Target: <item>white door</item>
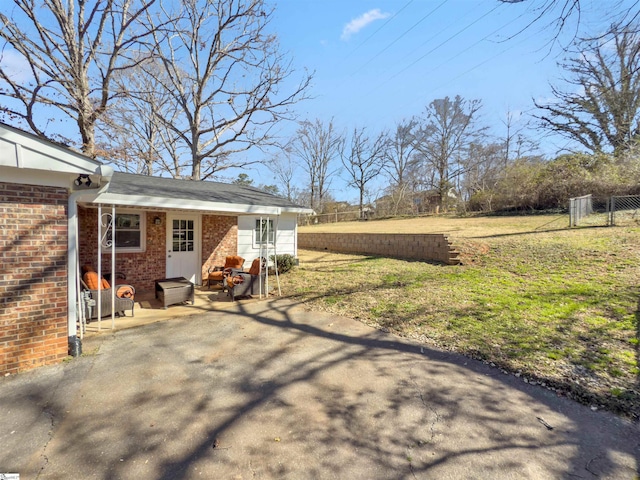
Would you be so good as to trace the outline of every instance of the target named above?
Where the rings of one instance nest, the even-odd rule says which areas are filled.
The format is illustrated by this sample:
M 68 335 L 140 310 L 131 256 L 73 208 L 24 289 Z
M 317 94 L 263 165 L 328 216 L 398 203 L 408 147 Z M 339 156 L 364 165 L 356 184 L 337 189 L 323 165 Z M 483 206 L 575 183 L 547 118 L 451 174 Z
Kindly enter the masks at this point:
M 167 278 L 183 277 L 196 284 L 200 284 L 200 215 L 195 215 L 172 213 L 167 213 L 167 255 L 166 270 Z

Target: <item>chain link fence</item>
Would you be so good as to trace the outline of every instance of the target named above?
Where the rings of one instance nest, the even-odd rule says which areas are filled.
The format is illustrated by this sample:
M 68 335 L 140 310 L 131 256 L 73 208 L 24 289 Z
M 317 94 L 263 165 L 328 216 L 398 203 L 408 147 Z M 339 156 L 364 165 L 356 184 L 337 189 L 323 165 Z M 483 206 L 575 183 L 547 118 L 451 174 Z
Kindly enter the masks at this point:
M 640 225 L 640 195 L 616 196 L 605 198 L 600 198 L 589 195 L 571 198 L 569 202 L 569 227 L 584 226 L 621 226 Z M 362 213 L 358 210 L 311 215 L 298 215 L 298 225 L 309 225 L 375 219 L 376 215 L 372 209 L 365 209 Z M 414 216 L 425 216 L 423 214 Z
M 369 210 L 365 210 L 362 214 L 356 210 L 357 211 L 336 212 L 323 214 L 301 215 L 298 216 L 298 225 L 309 225 L 333 223 L 362 220 L 366 220 L 374 217 L 373 212 Z
M 574 227 L 579 225 L 582 220 L 589 215 L 593 213 L 593 199 L 592 195 L 586 195 L 579 197 L 571 198 L 569 204 L 570 227 Z
M 615 196 L 610 198 L 610 212 L 609 225 L 623 226 L 624 225 L 636 225 L 640 224 L 640 196 Z
M 628 226 L 640 224 L 640 196 L 616 196 L 605 198 L 599 198 L 587 195 L 582 197 L 578 197 L 570 199 L 569 206 L 570 226 Z

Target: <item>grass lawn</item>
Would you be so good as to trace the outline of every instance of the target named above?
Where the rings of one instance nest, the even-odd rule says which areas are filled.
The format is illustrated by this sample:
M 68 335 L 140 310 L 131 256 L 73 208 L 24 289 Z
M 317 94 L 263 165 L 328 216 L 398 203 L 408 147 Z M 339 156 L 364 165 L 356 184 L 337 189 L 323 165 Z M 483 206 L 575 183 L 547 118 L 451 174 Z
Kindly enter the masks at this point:
M 640 416 L 639 322 L 640 264 L 640 227 L 596 227 L 567 229 L 568 216 L 519 216 L 515 217 L 427 218 L 345 223 L 301 227 L 300 232 L 446 233 L 461 253 L 463 265 L 449 266 L 368 256 L 335 254 L 326 252 L 299 251 L 300 266 L 280 278 L 284 293 L 304 300 L 310 309 L 319 309 L 354 318 L 376 327 L 494 363 L 499 367 L 589 404 L 607 408 L 636 418 Z

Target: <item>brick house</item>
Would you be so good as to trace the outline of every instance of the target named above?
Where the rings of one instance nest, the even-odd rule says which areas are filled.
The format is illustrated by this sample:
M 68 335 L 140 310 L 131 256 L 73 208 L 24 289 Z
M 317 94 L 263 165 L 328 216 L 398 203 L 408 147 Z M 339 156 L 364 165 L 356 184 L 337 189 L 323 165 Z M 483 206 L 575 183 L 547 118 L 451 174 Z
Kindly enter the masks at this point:
M 128 282 L 140 290 L 153 289 L 154 279 L 182 276 L 200 285 L 210 266 L 223 264 L 227 255 L 237 254 L 250 261 L 260 255 L 263 244 L 277 245 L 277 253 L 297 254 L 297 214 L 311 212 L 284 199 L 250 187 L 212 182 L 196 182 L 120 173 L 86 156 L 0 123 L 0 247 L 2 263 L 0 269 L 0 373 L 13 373 L 60 361 L 68 355 L 69 343 L 76 340 L 80 291 L 79 266 L 89 263 L 105 272 L 112 270 L 126 272 Z

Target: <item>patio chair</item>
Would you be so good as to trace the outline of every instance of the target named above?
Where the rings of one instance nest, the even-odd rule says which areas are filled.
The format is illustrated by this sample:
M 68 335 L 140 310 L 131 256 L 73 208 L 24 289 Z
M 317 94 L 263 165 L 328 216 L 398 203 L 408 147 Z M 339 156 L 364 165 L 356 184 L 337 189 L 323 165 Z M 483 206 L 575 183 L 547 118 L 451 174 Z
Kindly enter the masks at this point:
M 259 257 L 254 260 L 249 271 L 245 272 L 233 271 L 226 279 L 226 284 L 229 294 L 234 302 L 236 297 L 249 296 L 253 295 L 266 294 L 267 263 L 265 257 Z
M 227 256 L 225 260 L 225 264 L 223 267 L 217 266 L 209 269 L 207 283 L 208 288 L 210 289 L 212 282 L 220 284 L 225 288 L 224 279 L 234 271 L 242 271 L 245 259 L 236 255 L 231 256 Z
M 98 300 L 98 290 L 101 290 L 101 303 L 100 308 L 102 316 L 110 316 L 112 312 L 112 304 L 111 300 L 112 292 L 112 288 L 108 281 L 103 278 L 98 279 L 98 274 L 92 269 L 85 266 L 83 269 L 84 273 L 81 279 L 81 283 L 84 290 L 89 293 L 90 299 L 93 300 L 94 306 L 89 302 L 85 302 L 85 318 L 90 319 L 98 319 L 98 308 L 96 304 Z M 131 310 L 131 316 L 134 316 L 134 309 L 135 303 L 134 299 L 135 293 L 135 288 L 131 285 L 118 283 L 115 287 L 116 288 L 115 305 L 115 313 L 124 317 L 127 310 Z

